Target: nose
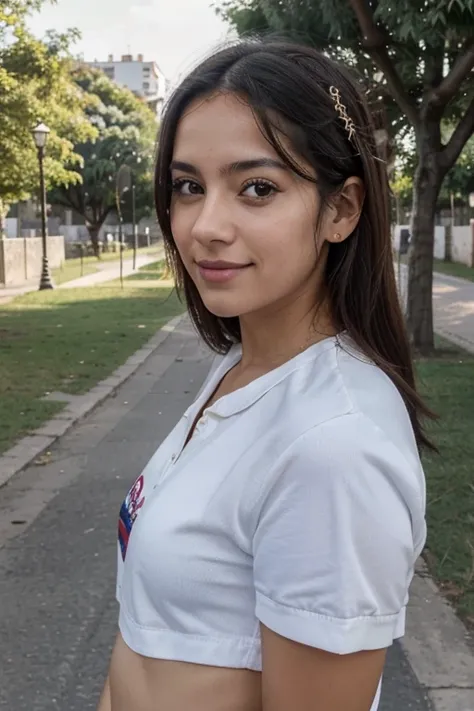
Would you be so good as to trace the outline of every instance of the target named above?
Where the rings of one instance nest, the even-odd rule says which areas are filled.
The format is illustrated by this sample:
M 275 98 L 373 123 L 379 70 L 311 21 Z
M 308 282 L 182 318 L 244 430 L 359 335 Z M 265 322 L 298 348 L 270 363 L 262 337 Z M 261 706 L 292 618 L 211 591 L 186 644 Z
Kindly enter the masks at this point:
M 194 223 L 192 230 L 192 237 L 204 245 L 208 245 L 214 242 L 219 242 L 227 244 L 232 243 L 235 238 L 235 227 L 232 220 L 232 212 L 231 207 L 222 195 L 217 193 L 212 194 L 208 192 L 204 198 L 199 204 L 199 212 Z

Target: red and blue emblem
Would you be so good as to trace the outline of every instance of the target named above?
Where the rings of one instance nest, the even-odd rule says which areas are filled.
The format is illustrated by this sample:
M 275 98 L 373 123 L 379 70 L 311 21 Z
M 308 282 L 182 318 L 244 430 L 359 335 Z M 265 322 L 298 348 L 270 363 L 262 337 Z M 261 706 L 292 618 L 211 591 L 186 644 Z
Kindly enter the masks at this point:
M 140 510 L 144 506 L 145 498 L 143 495 L 144 483 L 144 478 L 142 474 L 134 484 L 127 496 L 120 510 L 119 527 L 119 541 L 123 560 L 125 560 L 129 540 L 132 529 Z

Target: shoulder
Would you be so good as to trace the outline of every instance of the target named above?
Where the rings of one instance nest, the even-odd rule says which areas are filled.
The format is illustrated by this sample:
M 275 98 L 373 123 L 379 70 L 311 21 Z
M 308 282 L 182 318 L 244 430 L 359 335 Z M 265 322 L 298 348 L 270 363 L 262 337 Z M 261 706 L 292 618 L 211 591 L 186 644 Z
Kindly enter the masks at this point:
M 308 356 L 298 369 L 294 370 L 282 388 L 280 418 L 288 422 L 287 443 L 302 437 L 300 447 L 308 437 L 318 439 L 319 428 L 333 432 L 338 444 L 343 445 L 346 438 L 354 444 L 360 439 L 360 446 L 380 442 L 392 446 L 415 466 L 418 459 L 418 450 L 407 409 L 399 391 L 388 375 L 363 354 L 348 337 L 343 335 Z M 311 430 L 312 434 L 304 435 Z
M 415 498 L 422 506 L 424 497 L 424 479 L 420 460 L 416 448 L 405 447 L 409 455 L 395 443 L 390 431 L 388 432 L 364 412 L 356 409 L 344 414 L 333 417 L 307 429 L 291 442 L 274 463 L 272 475 L 267 483 L 273 487 L 278 479 L 287 480 L 306 491 L 314 490 L 334 493 L 348 488 L 363 491 L 366 500 L 380 496 L 383 489 L 403 492 L 403 498 Z

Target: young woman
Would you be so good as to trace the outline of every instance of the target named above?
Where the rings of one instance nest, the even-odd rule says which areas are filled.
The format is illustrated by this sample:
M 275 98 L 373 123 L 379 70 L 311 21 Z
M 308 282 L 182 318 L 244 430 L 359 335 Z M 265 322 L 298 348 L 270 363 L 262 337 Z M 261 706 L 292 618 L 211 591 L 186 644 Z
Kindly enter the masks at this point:
M 312 49 L 288 43 L 253 40 L 220 51 L 196 68 L 172 96 L 162 122 L 156 173 L 157 212 L 178 288 L 184 293 L 191 320 L 206 343 L 219 354 L 200 395 L 156 453 L 126 499 L 121 512 L 118 589 L 120 608 L 119 632 L 100 711 L 376 711 L 386 650 L 403 634 L 409 584 L 425 539 L 425 486 L 418 448 L 427 443 L 420 420 L 426 411 L 416 393 L 410 351 L 397 298 L 392 261 L 386 167 L 378 155 L 372 120 L 361 95 L 346 71 Z

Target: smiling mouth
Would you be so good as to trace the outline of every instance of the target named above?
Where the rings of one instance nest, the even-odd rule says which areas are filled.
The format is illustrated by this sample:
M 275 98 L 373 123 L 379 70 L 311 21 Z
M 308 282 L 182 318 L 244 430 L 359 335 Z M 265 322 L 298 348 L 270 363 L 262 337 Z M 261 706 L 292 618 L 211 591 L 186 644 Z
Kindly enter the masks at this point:
M 252 266 L 252 264 L 243 264 L 221 261 L 210 261 L 204 260 L 197 263 L 199 270 L 199 272 L 204 281 L 215 283 L 224 283 L 233 279 Z

